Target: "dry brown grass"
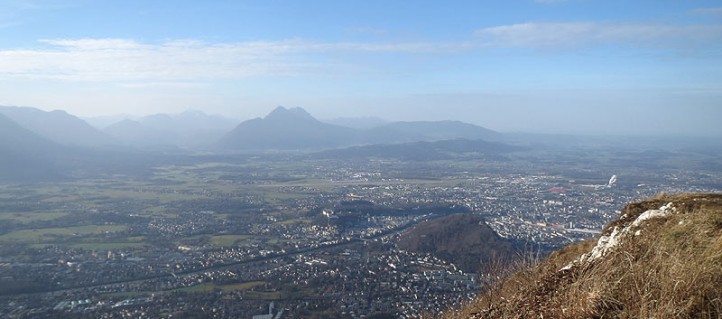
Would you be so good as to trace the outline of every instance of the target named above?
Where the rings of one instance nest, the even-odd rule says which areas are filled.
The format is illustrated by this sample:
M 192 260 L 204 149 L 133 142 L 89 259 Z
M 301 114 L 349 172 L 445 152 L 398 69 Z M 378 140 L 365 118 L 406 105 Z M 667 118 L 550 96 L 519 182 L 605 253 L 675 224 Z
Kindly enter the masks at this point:
M 571 245 L 555 253 L 539 264 L 521 269 L 498 283 L 483 294 L 472 304 L 459 311 L 446 313 L 444 318 L 722 318 L 722 195 L 695 195 L 659 196 L 653 199 L 628 205 L 623 212 L 626 216 L 608 225 L 605 234 L 615 227 L 622 227 L 630 223 L 645 210 L 657 209 L 668 202 L 673 202 L 679 213 L 668 217 L 650 220 L 642 224 L 639 236 L 631 235 L 618 247 L 603 257 L 591 263 L 582 263 L 564 271 L 559 270 L 591 249 L 597 242 L 591 241 Z

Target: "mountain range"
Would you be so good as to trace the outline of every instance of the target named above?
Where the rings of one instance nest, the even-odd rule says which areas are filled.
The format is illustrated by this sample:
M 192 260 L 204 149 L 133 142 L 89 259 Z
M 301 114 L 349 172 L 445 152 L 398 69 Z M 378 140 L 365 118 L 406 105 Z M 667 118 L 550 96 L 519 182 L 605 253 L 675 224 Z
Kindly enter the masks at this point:
M 215 144 L 219 138 L 229 131 L 238 123 L 234 120 L 219 116 L 206 114 L 200 111 L 191 110 L 177 114 L 158 114 L 132 119 L 123 118 L 101 129 L 91 125 L 87 121 L 61 110 L 45 111 L 29 107 L 20 107 L 0 106 L 0 113 L 22 127 L 46 139 L 61 145 L 87 147 L 96 147 L 131 146 L 137 147 L 166 146 L 195 149 Z
M 339 158 L 383 156 L 402 159 L 423 160 L 441 159 L 466 154 L 495 154 L 512 151 L 514 147 L 499 143 L 479 140 L 500 138 L 500 134 L 474 125 L 451 121 L 429 122 L 398 122 L 381 124 L 368 129 L 351 128 L 319 121 L 301 108 L 278 107 L 265 117 L 237 123 L 233 120 L 196 111 L 189 111 L 178 114 L 158 114 L 135 119 L 124 119 L 101 130 L 81 119 L 63 111 L 45 111 L 28 107 L 0 107 L 0 148 L 3 152 L 0 164 L 2 171 L 0 178 L 22 177 L 26 178 L 66 176 L 72 172 L 113 170 L 117 167 L 131 167 L 132 171 L 141 169 L 161 152 L 184 152 L 188 150 L 212 150 L 222 153 L 227 151 L 312 150 L 337 150 L 318 153 L 314 156 Z M 154 155 L 149 157 L 135 151 L 151 151 Z
M 219 146 L 224 149 L 239 150 L 293 150 L 312 149 L 317 150 L 362 145 L 402 143 L 424 141 L 434 141 L 450 139 L 483 139 L 492 140 L 499 139 L 501 134 L 478 126 L 456 121 L 420 122 L 397 122 L 385 124 L 367 129 L 360 129 L 325 123 L 316 119 L 302 108 L 287 108 L 279 106 L 266 116 L 242 122 L 220 140 Z
M 93 127 L 81 119 L 61 110 L 57 110 L 48 112 L 34 108 L 26 107 L 9 107 L 5 106 L 0 108 L 0 113 L 21 126 L 47 139 L 59 144 L 81 146 L 98 146 L 115 144 L 115 141 L 108 135 Z
M 61 144 L 47 138 L 22 126 L 8 117 L 0 113 L 0 181 L 17 181 L 21 182 L 44 181 L 102 175 L 144 173 L 150 168 L 167 159 L 162 152 L 136 152 L 132 148 L 116 147 L 95 147 Z
M 62 150 L 61 146 L 23 127 L 5 115 L 0 114 L 0 149 L 2 149 L 2 156 L 0 156 L 0 179 L 11 180 L 21 179 L 29 180 L 56 175 L 56 164 L 55 159 Z
M 201 131 L 204 127 L 213 132 L 215 117 L 196 112 L 187 112 L 180 115 L 157 116 L 147 122 L 153 124 L 141 127 L 131 127 L 128 131 L 137 131 L 137 143 L 127 143 L 101 131 L 79 118 L 62 111 L 53 111 L 49 112 L 27 107 L 0 107 L 0 180 L 24 181 L 51 180 L 96 173 L 105 174 L 142 172 L 165 158 L 166 147 L 157 147 L 176 142 L 183 146 L 178 140 L 167 139 L 159 142 L 158 146 L 141 150 L 136 146 L 145 146 L 150 136 L 143 129 L 160 131 L 173 129 L 174 125 L 181 128 L 173 132 L 185 130 L 195 133 L 194 137 L 205 138 Z M 203 140 L 210 145 L 226 131 L 216 131 L 215 136 Z M 236 123 L 226 124 L 226 129 Z M 186 141 L 194 141 L 190 136 Z
M 387 144 L 454 139 L 477 139 L 494 140 L 500 138 L 500 134 L 478 126 L 455 121 L 421 122 L 398 122 L 388 123 L 376 118 L 360 119 L 344 119 L 338 120 L 358 128 L 326 123 L 318 120 L 301 108 L 287 108 L 280 106 L 264 117 L 238 123 L 234 120 L 220 116 L 206 114 L 200 111 L 188 111 L 177 114 L 158 114 L 137 118 L 126 118 L 100 129 L 77 117 L 60 110 L 44 111 L 35 108 L 0 106 L 0 113 L 19 125 L 45 139 L 61 145 L 87 147 L 110 147 L 123 145 L 143 148 L 165 146 L 189 149 L 207 149 L 215 145 L 217 151 L 234 150 L 320 150 L 362 145 Z
M 135 119 L 125 119 L 105 127 L 103 131 L 123 144 L 143 147 L 162 146 L 173 146 L 192 149 L 203 148 L 213 144 L 237 124 L 235 120 L 215 115 L 209 115 L 194 109 L 177 114 L 157 114 Z

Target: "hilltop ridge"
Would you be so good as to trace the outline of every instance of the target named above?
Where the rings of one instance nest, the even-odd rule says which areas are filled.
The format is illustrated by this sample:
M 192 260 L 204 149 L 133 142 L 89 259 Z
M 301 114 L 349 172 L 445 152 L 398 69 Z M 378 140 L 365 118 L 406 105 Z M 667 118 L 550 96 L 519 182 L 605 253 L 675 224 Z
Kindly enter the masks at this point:
M 429 253 L 453 263 L 465 272 L 478 272 L 484 264 L 499 259 L 505 259 L 514 255 L 515 251 L 514 243 L 507 239 L 500 237 L 485 221 L 481 216 L 470 214 L 454 214 L 431 221 L 419 224 L 400 236 L 398 244 L 402 249 L 423 253 Z
M 535 265 L 510 274 L 491 287 L 465 308 L 445 314 L 445 318 L 719 318 L 722 314 L 722 288 L 718 285 L 722 280 L 722 194 L 685 194 L 670 196 L 663 196 L 626 205 L 619 219 L 607 225 L 598 239 L 569 245 Z

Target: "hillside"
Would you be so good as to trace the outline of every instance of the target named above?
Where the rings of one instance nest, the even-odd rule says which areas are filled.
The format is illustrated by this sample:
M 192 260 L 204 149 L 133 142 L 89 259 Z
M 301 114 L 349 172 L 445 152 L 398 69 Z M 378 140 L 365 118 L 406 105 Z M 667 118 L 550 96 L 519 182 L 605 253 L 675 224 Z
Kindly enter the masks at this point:
M 104 132 L 115 138 L 119 141 L 128 145 L 145 146 L 172 145 L 171 141 L 175 139 L 175 135 L 170 132 L 158 130 L 144 125 L 140 122 L 128 119 L 124 119 L 105 128 Z
M 172 146 L 193 149 L 204 148 L 213 144 L 221 137 L 235 126 L 235 121 L 219 116 L 206 114 L 200 111 L 189 110 L 178 114 L 156 114 L 143 117 L 136 120 L 123 119 L 106 126 L 103 131 L 125 145 L 144 147 Z
M 627 205 L 620 218 L 607 226 L 599 239 L 570 245 L 532 267 L 526 268 L 510 275 L 496 284 L 474 302 L 461 310 L 444 314 L 447 318 L 722 318 L 722 289 L 719 284 L 722 280 L 722 194 L 689 194 L 685 195 L 664 196 Z
M 54 175 L 56 170 L 53 160 L 60 148 L 59 146 L 24 128 L 4 115 L 0 114 L 0 148 L 2 155 L 0 158 L 0 180 L 22 180 L 35 179 L 43 176 Z
M 60 144 L 80 146 L 92 146 L 111 145 L 116 143 L 111 137 L 98 130 L 79 118 L 60 110 L 48 112 L 34 108 L 26 107 L 0 107 L 0 114 L 3 114 L 25 128 L 39 135 L 44 138 Z
M 511 242 L 499 236 L 486 224 L 481 216 L 469 214 L 455 214 L 420 224 L 403 234 L 399 240 L 398 246 L 403 249 L 414 252 L 429 253 L 453 263 L 461 269 L 467 272 L 478 272 L 483 264 L 493 261 L 507 258 L 514 254 L 514 248 Z
M 352 128 L 357 129 L 370 129 L 378 127 L 389 124 L 389 122 L 377 117 L 343 117 L 339 118 L 336 118 L 323 121 L 330 124 Z
M 345 127 L 324 123 L 317 120 L 301 108 L 293 108 L 289 109 L 279 106 L 264 118 L 258 118 L 242 122 L 220 140 L 220 145 L 225 148 L 232 149 L 252 150 L 275 149 L 285 150 L 292 149 L 310 149 L 329 148 L 358 143 L 357 130 Z
M 456 139 L 460 138 L 469 139 L 497 140 L 501 137 L 500 133 L 475 125 L 458 121 L 417 121 L 413 122 L 394 122 L 377 128 L 377 130 L 390 131 L 396 132 L 398 140 L 406 139 L 409 141 L 430 141 Z

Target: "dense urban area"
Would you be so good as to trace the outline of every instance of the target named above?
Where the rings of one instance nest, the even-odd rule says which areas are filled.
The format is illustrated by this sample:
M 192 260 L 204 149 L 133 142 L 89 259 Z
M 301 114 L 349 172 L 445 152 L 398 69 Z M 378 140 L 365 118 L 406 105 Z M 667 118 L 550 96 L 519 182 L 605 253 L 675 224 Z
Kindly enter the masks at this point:
M 428 161 L 422 162 L 380 159 L 350 161 L 330 160 L 270 160 L 242 156 L 226 162 L 201 160 L 191 165 L 158 166 L 149 177 L 117 176 L 43 184 L 7 184 L 1 186 L 0 243 L 0 316 L 7 318 L 160 318 L 183 317 L 232 318 L 292 318 L 301 317 L 378 318 L 391 317 L 414 318 L 466 303 L 482 289 L 481 272 L 467 272 L 433 254 L 400 249 L 397 239 L 409 228 L 453 213 L 479 214 L 498 235 L 518 243 L 522 254 L 549 250 L 596 235 L 626 203 L 663 192 L 716 191 L 720 180 L 719 172 L 682 173 L 679 169 L 609 169 L 567 164 L 563 170 L 553 165 L 532 165 L 522 157 L 510 160 Z

